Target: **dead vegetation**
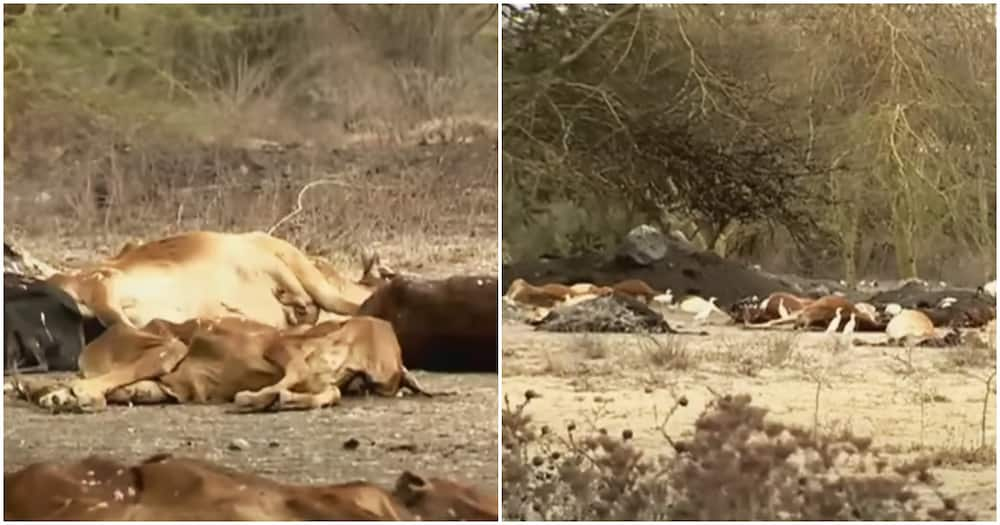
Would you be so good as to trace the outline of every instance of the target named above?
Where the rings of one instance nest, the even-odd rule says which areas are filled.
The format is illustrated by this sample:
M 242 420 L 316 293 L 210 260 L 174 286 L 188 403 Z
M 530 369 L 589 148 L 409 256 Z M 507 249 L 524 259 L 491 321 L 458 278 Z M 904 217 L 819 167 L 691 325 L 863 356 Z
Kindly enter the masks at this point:
M 928 457 L 898 463 L 883 455 L 871 438 L 853 436 L 846 432 L 837 435 L 817 434 L 767 417 L 768 409 L 751 403 L 750 395 L 722 395 L 710 403 L 696 421 L 691 437 L 674 439 L 664 433 L 671 452 L 650 458 L 631 442 L 634 432 L 625 429 L 619 437 L 602 428 L 582 429 L 571 423 L 563 432 L 534 424 L 527 407 L 538 394 L 530 392 L 516 405 L 505 399 L 502 425 L 504 518 L 514 520 L 623 520 L 627 521 L 706 520 L 772 521 L 781 520 L 959 520 L 972 519 L 953 499 L 938 494 Z M 686 397 L 674 399 L 669 414 L 689 404 Z
M 493 269 L 496 255 L 496 6 L 123 6 L 5 9 L 9 22 L 5 30 L 5 211 L 7 234 L 49 262 L 74 264 L 99 250 L 113 252 L 126 241 L 143 240 L 194 229 L 271 230 L 314 254 L 353 261 L 359 246 L 382 248 L 398 267 L 412 271 Z M 52 38 L 68 45 L 52 46 Z
M 544 394 L 525 411 L 510 404 L 504 414 L 504 508 L 509 519 L 618 520 L 714 519 L 718 520 L 815 519 L 935 519 L 929 508 L 958 519 L 958 508 L 988 520 L 995 513 L 995 358 L 969 359 L 960 368 L 948 352 L 973 353 L 967 346 L 944 349 L 868 346 L 877 336 L 860 333 L 849 351 L 824 334 L 746 333 L 727 327 L 709 327 L 710 337 L 654 334 L 591 334 L 559 335 L 506 330 L 504 346 L 518 349 L 504 357 L 504 392 L 513 397 L 528 389 Z M 701 423 L 679 400 L 702 406 L 718 396 L 699 393 L 706 391 L 746 392 L 773 409 L 776 417 L 803 437 L 836 449 L 846 440 L 865 439 L 878 444 L 875 457 L 852 451 L 851 469 L 864 459 L 868 474 L 859 474 L 839 464 L 829 468 L 850 479 L 834 484 L 821 468 L 814 473 L 826 480 L 810 495 L 823 503 L 814 508 L 802 494 L 787 495 L 779 485 L 738 500 L 730 514 L 714 510 L 713 501 L 751 489 L 739 480 L 676 478 L 681 455 L 657 458 L 664 447 L 699 439 Z M 894 466 L 918 462 L 929 477 L 915 481 L 867 479 L 877 456 L 890 474 Z M 682 506 L 690 482 L 701 488 L 723 486 L 722 493 Z M 793 483 L 780 460 L 765 458 L 778 473 L 763 475 L 764 483 Z M 924 510 L 893 501 L 897 494 L 913 491 Z M 735 426 L 733 438 L 712 437 L 713 446 L 747 438 L 745 431 Z M 530 411 L 533 431 L 513 430 Z M 537 364 L 540 354 L 546 363 L 560 363 L 560 374 Z M 862 490 L 887 501 L 856 500 Z M 719 462 L 727 457 L 720 450 L 706 455 Z M 568 434 L 551 431 L 570 425 L 575 429 Z M 511 435 L 523 436 L 520 444 L 512 448 Z M 721 473 L 741 472 L 741 462 Z

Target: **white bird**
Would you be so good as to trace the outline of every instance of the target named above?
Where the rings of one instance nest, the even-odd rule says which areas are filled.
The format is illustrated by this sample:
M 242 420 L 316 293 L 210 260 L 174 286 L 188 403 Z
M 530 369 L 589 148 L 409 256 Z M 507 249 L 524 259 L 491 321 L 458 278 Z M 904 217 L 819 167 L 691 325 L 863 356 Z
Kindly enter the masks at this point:
M 707 303 L 703 307 L 695 316 L 693 320 L 700 324 L 704 322 L 708 317 L 712 311 L 716 309 L 715 305 L 716 297 L 711 297 Z
M 771 298 L 770 295 L 762 301 L 758 307 L 762 310 L 766 310 L 767 307 Z
M 673 301 L 672 289 L 667 289 L 664 293 L 653 297 L 653 301 L 663 304 L 668 305 L 672 305 Z
M 784 319 L 788 317 L 789 316 L 789 312 L 785 306 L 784 305 L 783 298 L 779 298 L 778 309 L 780 317 L 780 318 Z
M 937 308 L 943 309 L 950 308 L 953 304 L 957 302 L 957 299 L 953 297 L 946 297 L 941 299 L 937 305 Z
M 884 310 L 887 315 L 893 316 L 898 315 L 902 310 L 902 306 L 896 303 L 891 303 L 886 305 Z
M 996 280 L 994 280 L 984 284 L 981 288 L 983 292 L 988 294 L 993 297 L 996 297 Z
M 851 345 L 851 337 L 854 331 L 856 323 L 856 315 L 852 312 L 849 320 L 846 324 L 842 332 L 841 337 L 841 343 L 843 348 L 849 349 Z
M 842 307 L 838 307 L 836 310 L 835 315 L 825 331 L 825 334 L 832 334 L 836 332 L 842 319 L 841 315 Z

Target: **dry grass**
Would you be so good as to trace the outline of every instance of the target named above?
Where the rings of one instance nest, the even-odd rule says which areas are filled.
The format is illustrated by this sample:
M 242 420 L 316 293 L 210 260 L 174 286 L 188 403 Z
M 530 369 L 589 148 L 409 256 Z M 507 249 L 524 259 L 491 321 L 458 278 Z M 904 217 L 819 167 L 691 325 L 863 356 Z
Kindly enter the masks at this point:
M 557 429 L 571 423 L 615 436 L 629 433 L 628 444 L 643 453 L 643 461 L 654 459 L 668 444 L 685 440 L 700 423 L 691 409 L 671 407 L 670 399 L 682 399 L 696 407 L 706 406 L 722 392 L 748 392 L 770 409 L 781 422 L 800 428 L 809 438 L 838 440 L 847 435 L 873 440 L 889 464 L 924 460 L 937 485 L 919 490 L 921 502 L 938 490 L 962 509 L 976 512 L 978 520 L 995 517 L 995 388 L 992 378 L 993 363 L 956 369 L 945 352 L 956 350 L 855 345 L 849 350 L 839 349 L 834 340 L 817 333 L 747 332 L 731 327 L 708 327 L 709 336 L 609 334 L 542 334 L 514 325 L 504 329 L 504 347 L 518 350 L 504 357 L 504 392 L 513 397 L 528 388 L 544 394 L 529 410 L 537 423 Z M 583 501 L 593 501 L 606 484 L 626 483 L 619 474 L 588 472 L 584 481 L 563 477 L 565 467 L 556 465 L 544 471 L 554 486 L 534 485 L 535 481 L 514 490 L 526 499 L 515 499 L 511 517 L 544 517 L 531 509 L 533 505 L 553 519 L 631 519 L 633 510 L 611 509 L 612 516 L 547 499 L 549 493 L 566 494 L 588 485 Z M 646 505 L 635 515 L 642 519 L 675 519 L 672 509 L 654 508 L 656 490 L 675 490 L 664 473 Z M 561 439 L 525 445 L 529 461 L 554 451 L 562 458 L 577 456 Z M 587 361 L 574 344 L 584 338 L 600 340 L 610 350 L 606 357 Z M 558 377 L 539 364 L 543 354 L 546 361 L 563 363 L 566 372 Z M 605 467 L 602 446 L 586 453 Z M 694 363 L 673 367 L 678 355 L 690 358 Z M 885 340 L 871 334 L 857 334 L 860 341 Z M 646 473 L 661 472 L 661 464 L 646 466 Z M 637 343 L 643 336 L 656 341 L 657 345 Z M 611 452 L 614 457 L 629 457 L 625 452 Z M 752 519 L 743 515 L 716 519 Z M 573 437 L 579 445 L 583 439 L 577 431 Z
M 640 335 L 635 338 L 642 357 L 650 365 L 662 370 L 690 370 L 696 366 L 698 359 L 688 348 L 684 339 L 680 337 L 671 335 L 661 339 L 654 337 Z
M 424 273 L 443 270 L 495 272 L 496 248 L 495 158 L 489 144 L 429 146 L 357 152 L 349 157 L 306 151 L 271 153 L 234 148 L 208 147 L 133 148 L 129 153 L 115 154 L 109 171 L 98 170 L 94 163 L 73 163 L 63 170 L 32 180 L 7 181 L 5 205 L 7 232 L 43 259 L 74 265 L 75 260 L 114 252 L 127 240 L 145 240 L 196 229 L 232 231 L 265 230 L 294 209 L 300 189 L 311 181 L 328 178 L 333 183 L 312 188 L 303 197 L 303 211 L 274 232 L 313 254 L 330 258 L 339 266 L 356 267 L 356 256 L 367 247 L 381 251 L 384 260 L 402 270 Z M 106 181 L 106 203 L 100 203 L 98 181 Z M 37 203 L 39 194 L 48 196 L 46 203 Z
M 273 15 L 305 16 L 306 24 L 287 35 L 278 16 L 254 38 L 235 30 L 231 41 L 197 33 L 200 54 L 183 56 L 185 65 L 219 75 L 192 87 L 173 85 L 164 93 L 161 58 L 195 50 L 170 48 L 187 29 L 177 12 L 189 13 L 187 7 L 130 7 L 115 30 L 139 43 L 152 38 L 149 58 L 129 82 L 105 83 L 92 81 L 109 70 L 123 76 L 132 63 L 106 64 L 104 55 L 91 49 L 94 37 L 78 29 L 103 30 L 101 24 L 73 25 L 103 19 L 101 8 L 84 8 L 29 20 L 41 30 L 63 19 L 66 40 L 81 43 L 76 49 L 49 49 L 32 38 L 28 19 L 18 20 L 8 36 L 13 50 L 46 56 L 5 77 L 5 233 L 45 260 L 70 267 L 116 251 L 123 243 L 198 229 L 232 231 L 267 230 L 294 209 L 303 186 L 323 180 L 302 195 L 303 210 L 274 232 L 309 252 L 355 272 L 357 252 L 369 247 L 380 250 L 383 260 L 400 270 L 420 273 L 495 272 L 497 224 L 496 40 L 474 38 L 474 46 L 450 49 L 447 39 L 429 43 L 422 32 L 354 35 L 349 24 L 379 24 L 363 7 L 335 10 L 327 6 L 275 7 Z M 409 28 L 443 23 L 450 8 L 401 6 L 391 22 Z M 248 51 L 233 48 L 255 39 L 283 47 L 273 60 L 247 60 Z M 393 59 L 388 53 L 401 38 L 414 41 L 401 50 L 428 61 Z M 57 60 L 77 62 L 78 69 L 49 68 Z M 483 34 L 496 34 L 487 23 Z M 420 50 L 417 40 L 433 48 Z M 70 93 L 62 85 L 77 85 Z

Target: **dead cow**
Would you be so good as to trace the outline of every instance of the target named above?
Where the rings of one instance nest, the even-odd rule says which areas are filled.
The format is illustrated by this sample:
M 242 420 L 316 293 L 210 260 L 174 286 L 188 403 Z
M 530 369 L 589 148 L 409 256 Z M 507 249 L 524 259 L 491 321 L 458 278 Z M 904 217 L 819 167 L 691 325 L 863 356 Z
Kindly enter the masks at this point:
M 478 276 L 455 276 L 438 280 L 429 280 L 397 275 L 377 289 L 359 308 L 359 315 L 373 316 L 391 322 L 402 349 L 404 365 L 408 368 L 456 372 L 498 372 L 497 305 L 498 283 L 496 277 Z
M 160 454 L 131 467 L 106 457 L 94 456 L 75 462 L 40 462 L 4 476 L 4 520 L 171 521 L 329 521 L 352 520 L 409 521 L 498 520 L 497 497 L 453 481 L 422 477 L 404 470 L 392 492 L 374 484 L 360 481 L 328 485 L 305 485 L 287 484 L 202 461 Z
M 425 393 L 402 364 L 400 347 L 388 323 L 379 319 L 358 316 L 342 321 L 325 321 L 301 333 L 293 333 L 244 319 L 194 320 L 179 324 L 157 319 L 139 330 L 118 323 L 86 348 L 80 358 L 81 377 L 66 384 L 40 385 L 34 382 L 23 384 L 18 389 L 41 406 L 55 410 L 98 410 L 110 403 L 222 403 L 232 401 L 244 409 L 309 409 L 332 405 L 341 398 L 341 390 L 359 378 L 367 388 L 379 395 L 394 396 L 402 387 Z
M 4 272 L 4 348 L 5 374 L 17 371 L 26 372 L 76 371 L 78 358 L 86 344 L 99 336 L 104 330 L 104 326 L 95 319 L 86 319 L 70 296 L 58 288 L 39 280 L 15 273 Z

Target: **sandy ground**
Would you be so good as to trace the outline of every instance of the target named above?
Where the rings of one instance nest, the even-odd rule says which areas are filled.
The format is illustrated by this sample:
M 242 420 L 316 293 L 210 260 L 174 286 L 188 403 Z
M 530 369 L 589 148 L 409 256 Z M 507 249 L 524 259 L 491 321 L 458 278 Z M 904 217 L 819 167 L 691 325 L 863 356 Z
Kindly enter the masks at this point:
M 516 402 L 529 388 L 542 395 L 527 409 L 536 423 L 564 429 L 568 423 L 607 429 L 613 436 L 628 428 L 634 432 L 636 445 L 653 453 L 667 448 L 658 424 L 677 396 L 686 395 L 690 405 L 677 411 L 664 428 L 673 438 L 688 433 L 712 395 L 709 388 L 721 393 L 748 393 L 779 420 L 813 428 L 816 382 L 809 377 L 824 376 L 830 385 L 820 393 L 818 420 L 821 430 L 849 429 L 857 434 L 874 435 L 876 445 L 901 454 L 912 453 L 922 442 L 926 451 L 960 452 L 978 447 L 985 386 L 991 367 L 949 367 L 944 349 L 915 348 L 911 353 L 900 347 L 855 346 L 833 358 L 833 340 L 821 333 L 806 333 L 793 340 L 789 331 L 750 331 L 734 326 L 708 326 L 709 335 L 647 336 L 617 334 L 562 334 L 535 332 L 528 325 L 505 321 L 503 331 L 503 394 Z M 987 464 L 955 461 L 932 471 L 943 482 L 942 493 L 957 497 L 960 506 L 977 512 L 979 520 L 996 520 L 996 460 Z M 650 355 L 668 343 L 687 352 L 693 362 L 683 370 L 663 365 Z M 778 365 L 757 365 L 782 341 L 793 341 L 795 358 Z M 986 419 L 986 439 L 989 444 L 996 441 L 996 399 L 991 394 Z M 858 339 L 874 342 L 884 340 L 884 334 L 857 334 Z M 672 326 L 690 317 L 679 314 L 667 317 Z M 908 376 L 901 372 L 907 368 L 918 371 Z M 922 422 L 920 398 L 925 399 Z
M 428 399 L 419 397 L 389 398 L 345 398 L 340 406 L 320 410 L 261 414 L 233 414 L 226 405 L 178 405 L 127 407 L 118 406 L 101 413 L 52 415 L 20 400 L 4 399 L 4 467 L 6 472 L 39 460 L 81 458 L 93 454 L 109 455 L 124 461 L 134 461 L 162 452 L 207 459 L 231 467 L 247 470 L 276 479 L 295 482 L 330 483 L 362 479 L 390 486 L 403 468 L 430 475 L 468 480 L 486 490 L 497 491 L 497 437 L 496 374 L 442 374 L 414 371 L 419 381 L 432 391 L 459 391 L 458 395 Z M 240 438 L 250 446 L 242 450 L 232 450 L 229 445 Z M 357 448 L 349 450 L 343 445 L 351 439 L 359 441 Z

